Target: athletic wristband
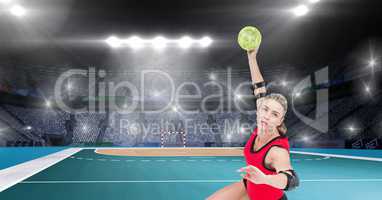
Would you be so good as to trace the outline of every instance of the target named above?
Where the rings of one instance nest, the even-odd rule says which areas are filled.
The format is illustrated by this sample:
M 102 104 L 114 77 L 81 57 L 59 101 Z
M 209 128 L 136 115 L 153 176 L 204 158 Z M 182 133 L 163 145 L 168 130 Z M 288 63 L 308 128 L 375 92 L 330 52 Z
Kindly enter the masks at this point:
M 254 90 L 259 88 L 266 87 L 266 83 L 263 81 L 258 83 L 253 83 L 252 85 L 252 89 L 254 89 Z

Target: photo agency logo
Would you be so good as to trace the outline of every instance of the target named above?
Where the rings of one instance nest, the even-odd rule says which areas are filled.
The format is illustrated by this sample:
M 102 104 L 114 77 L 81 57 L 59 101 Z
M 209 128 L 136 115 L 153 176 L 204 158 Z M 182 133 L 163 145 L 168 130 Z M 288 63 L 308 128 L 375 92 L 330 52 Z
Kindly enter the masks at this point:
M 170 120 L 162 119 L 158 118 L 158 120 L 150 121 L 150 123 L 140 122 L 122 117 L 112 116 L 111 119 L 110 126 L 116 129 L 118 134 L 122 136 L 135 135 L 143 134 L 144 136 L 151 135 L 170 135 L 174 133 L 179 133 L 183 132 L 187 130 L 186 134 L 197 135 L 202 135 L 216 137 L 212 140 L 232 141 L 243 142 L 253 129 L 255 125 L 254 121 L 241 123 L 243 122 L 238 119 L 233 120 L 225 119 L 220 123 L 213 121 L 201 122 L 194 119 L 187 119 Z M 217 135 L 219 135 L 220 139 L 216 139 Z
M 71 69 L 61 74 L 58 78 L 55 85 L 55 102 L 58 108 L 69 113 L 108 113 L 109 117 L 108 127 L 112 127 L 115 134 L 122 136 L 145 133 L 153 135 L 159 134 L 164 130 L 186 130 L 191 134 L 213 135 L 220 134 L 222 138 L 216 137 L 218 141 L 223 140 L 231 141 L 231 138 L 239 138 L 252 130 L 256 120 L 250 120 L 239 117 L 231 118 L 235 115 L 226 116 L 226 113 L 243 113 L 247 116 L 256 113 L 255 105 L 250 109 L 242 107 L 244 100 L 254 101 L 250 81 L 232 83 L 232 73 L 230 68 L 220 74 L 219 81 L 213 73 L 206 77 L 195 77 L 179 76 L 160 70 L 144 70 L 127 74 L 120 74 L 120 78 L 115 77 L 115 74 L 109 74 L 105 71 L 90 68 L 86 70 L 78 69 Z M 224 119 L 217 122 L 216 114 L 221 114 Z M 149 114 L 142 118 L 136 117 L 137 113 Z
M 72 69 L 61 74 L 58 78 L 55 85 L 54 92 L 56 104 L 59 108 L 67 112 L 76 113 L 92 112 L 105 113 L 107 110 L 124 114 L 136 112 L 153 113 L 160 113 L 169 111 L 186 114 L 230 112 L 237 111 L 241 113 L 254 114 L 256 108 L 248 109 L 248 105 L 245 109 L 240 100 L 254 98 L 250 91 L 251 83 L 248 81 L 238 83 L 233 87 L 231 68 L 226 69 L 224 80 L 215 81 L 212 77 L 206 81 L 183 81 L 167 72 L 159 70 L 143 70 L 139 72 L 131 73 L 129 76 L 117 81 L 110 78 L 105 70 L 97 70 L 94 68 L 89 68 L 88 70 Z M 68 101 L 70 94 L 75 92 L 69 90 L 80 90 L 83 92 L 77 92 L 83 101 Z M 75 79 L 82 79 L 82 85 L 76 85 L 69 83 Z M 246 93 L 240 92 L 247 89 Z M 78 106 L 73 106 L 76 102 Z
M 294 113 L 302 122 L 311 127 L 323 133 L 327 133 L 329 129 L 329 71 L 328 67 L 326 67 L 321 69 L 306 77 L 296 84 L 293 89 L 291 101 L 292 106 L 291 106 Z M 296 108 L 295 103 L 305 92 L 314 91 L 316 96 L 315 111 L 315 116 L 313 119 L 300 113 Z
M 134 113 L 159 114 L 165 112 L 171 112 L 177 114 L 178 118 L 186 119 L 188 115 L 203 113 L 207 114 L 228 113 L 232 112 L 241 113 L 248 115 L 252 115 L 256 113 L 256 105 L 251 108 L 243 107 L 243 103 L 245 99 L 255 101 L 251 88 L 251 82 L 247 81 L 233 83 L 232 79 L 232 71 L 229 67 L 224 73 L 224 80 L 215 81 L 215 78 L 210 76 L 206 81 L 187 81 L 191 78 L 181 80 L 167 72 L 159 70 L 143 70 L 139 72 L 131 73 L 127 76 L 119 79 L 115 79 L 104 70 L 97 70 L 93 67 L 86 70 L 78 69 L 71 69 L 61 74 L 58 78 L 55 85 L 55 99 L 57 107 L 64 111 L 71 113 L 110 113 L 125 114 Z M 328 67 L 326 67 L 306 77 L 292 87 L 291 106 L 294 114 L 305 124 L 323 133 L 327 132 L 329 128 L 329 92 L 328 88 L 329 80 Z M 295 103 L 305 92 L 313 89 L 316 96 L 315 109 L 316 107 L 315 117 L 311 118 L 299 112 Z M 216 130 L 226 130 L 231 131 L 233 126 L 239 134 L 244 133 L 251 129 L 254 125 L 256 120 L 254 118 L 253 122 L 239 124 L 248 124 L 243 127 L 234 121 L 225 122 L 220 124 L 215 124 Z M 202 129 L 213 125 L 203 122 L 198 122 L 198 125 L 187 121 L 187 126 L 182 127 L 194 126 L 193 129 Z M 80 100 L 68 97 L 72 90 L 79 90 Z M 131 126 L 125 121 L 120 121 L 118 124 L 121 130 Z M 83 80 L 81 85 L 76 85 L 72 83 L 75 78 Z M 139 128 L 149 130 L 153 127 L 146 127 L 143 123 Z M 185 108 L 187 103 L 197 105 L 190 108 Z M 155 127 L 163 127 L 163 124 L 152 126 Z M 214 104 L 213 109 L 209 106 L 212 102 Z M 161 79 L 163 82 L 156 82 L 156 79 Z M 134 125 L 132 130 L 137 130 L 136 125 Z M 198 77 L 199 80 L 204 78 Z M 269 85 L 275 84 L 271 82 Z M 161 128 L 153 128 L 158 130 Z

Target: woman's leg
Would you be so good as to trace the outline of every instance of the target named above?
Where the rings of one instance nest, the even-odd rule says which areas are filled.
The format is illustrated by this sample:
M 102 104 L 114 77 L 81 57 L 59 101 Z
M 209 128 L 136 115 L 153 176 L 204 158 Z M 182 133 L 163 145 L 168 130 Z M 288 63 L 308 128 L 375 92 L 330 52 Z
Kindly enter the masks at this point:
M 242 181 L 240 181 L 227 186 L 219 190 L 206 199 L 209 200 L 244 200 L 248 199 L 247 197 L 247 193 L 244 185 Z

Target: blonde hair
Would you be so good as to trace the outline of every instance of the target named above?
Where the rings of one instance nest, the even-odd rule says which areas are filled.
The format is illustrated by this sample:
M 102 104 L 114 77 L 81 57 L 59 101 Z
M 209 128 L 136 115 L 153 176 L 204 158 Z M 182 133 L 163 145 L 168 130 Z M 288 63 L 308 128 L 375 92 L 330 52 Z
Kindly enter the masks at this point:
M 288 105 L 286 97 L 281 94 L 277 93 L 271 93 L 261 98 L 259 103 L 264 102 L 262 101 L 271 99 L 274 100 L 280 104 L 283 107 L 284 111 L 283 116 L 285 117 L 288 107 Z M 285 135 L 287 131 L 287 129 L 284 123 L 284 122 L 279 126 L 277 127 L 278 131 L 279 131 L 280 135 Z

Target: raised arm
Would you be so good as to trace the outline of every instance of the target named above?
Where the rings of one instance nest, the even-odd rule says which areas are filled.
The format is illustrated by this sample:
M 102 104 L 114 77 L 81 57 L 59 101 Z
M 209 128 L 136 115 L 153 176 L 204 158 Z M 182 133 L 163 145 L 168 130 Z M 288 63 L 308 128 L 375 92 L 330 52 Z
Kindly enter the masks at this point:
M 260 69 L 258 65 L 256 55 L 257 57 L 257 48 L 256 50 L 252 50 L 247 52 L 249 65 L 250 69 L 251 77 L 254 90 L 253 92 L 255 96 L 259 99 L 259 97 L 263 97 L 266 93 L 267 91 L 265 85 L 264 79 L 261 73 Z M 259 102 L 260 101 L 257 101 L 257 105 Z

